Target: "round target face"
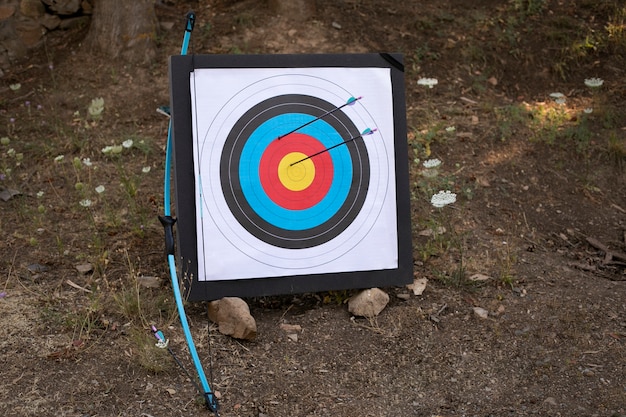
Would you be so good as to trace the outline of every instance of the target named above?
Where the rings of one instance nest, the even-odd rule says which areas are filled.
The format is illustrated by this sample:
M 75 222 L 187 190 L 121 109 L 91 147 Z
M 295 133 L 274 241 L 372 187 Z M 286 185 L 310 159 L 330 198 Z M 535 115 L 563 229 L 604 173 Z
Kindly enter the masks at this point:
M 224 99 L 198 97 L 196 120 L 201 129 L 196 145 L 199 207 L 197 211 L 201 221 L 212 226 L 198 228 L 200 234 L 213 234 L 216 230 L 228 244 L 242 255 L 274 269 L 287 270 L 312 268 L 330 263 L 356 248 L 376 223 L 387 197 L 393 161 L 379 126 L 364 104 L 365 100 L 354 99 L 360 91 L 350 91 L 323 77 L 283 70 L 255 71 L 256 76 L 243 86 L 223 94 Z M 218 243 L 213 244 L 214 236 L 199 236 L 210 241 L 204 251 L 222 251 Z M 367 129 L 377 132 L 368 136 L 360 136 Z M 203 108 L 211 109 L 211 114 L 203 115 Z
M 308 248 L 326 243 L 343 233 L 359 214 L 368 191 L 370 176 L 368 153 L 363 140 L 352 140 L 360 135 L 354 123 L 334 105 L 322 99 L 310 96 L 290 94 L 266 99 L 248 110 L 233 126 L 222 149 L 220 165 L 222 189 L 230 211 L 244 229 L 259 239 L 273 246 L 291 249 Z M 343 142 L 346 144 L 331 150 L 325 150 Z

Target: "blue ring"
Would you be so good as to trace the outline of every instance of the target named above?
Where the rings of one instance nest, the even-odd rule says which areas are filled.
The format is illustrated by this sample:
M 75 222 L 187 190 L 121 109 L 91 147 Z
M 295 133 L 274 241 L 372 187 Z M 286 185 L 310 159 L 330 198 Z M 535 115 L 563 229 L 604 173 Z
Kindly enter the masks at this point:
M 246 178 L 245 182 L 241 180 L 242 191 L 250 207 L 264 220 L 277 227 L 292 230 L 306 230 L 320 225 L 327 221 L 340 209 L 348 195 L 352 180 L 352 161 L 349 152 L 345 146 L 340 146 L 329 151 L 333 164 L 333 178 L 330 189 L 320 202 L 312 207 L 302 210 L 293 210 L 283 208 L 270 199 L 264 191 L 260 180 L 259 169 L 261 158 L 269 145 L 281 132 L 290 131 L 314 119 L 312 115 L 297 113 L 287 113 L 273 117 L 262 124 L 251 134 L 242 151 L 239 169 L 240 178 Z M 298 133 L 306 134 L 318 140 L 327 148 L 343 142 L 343 138 L 326 121 L 320 120 L 310 125 L 298 130 Z M 289 140 L 288 137 L 280 140 Z

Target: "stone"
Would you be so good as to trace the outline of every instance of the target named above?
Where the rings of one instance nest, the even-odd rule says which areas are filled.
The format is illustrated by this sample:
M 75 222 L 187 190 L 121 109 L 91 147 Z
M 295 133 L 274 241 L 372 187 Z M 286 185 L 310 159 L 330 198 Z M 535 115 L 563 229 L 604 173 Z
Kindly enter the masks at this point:
M 14 15 L 15 11 L 16 10 L 14 6 L 8 5 L 2 5 L 4 6 L 0 6 L 0 21 L 3 20 L 7 19 Z
M 427 286 L 428 280 L 427 278 L 415 278 L 412 284 L 408 284 L 407 287 L 408 289 L 412 290 L 413 294 L 416 295 L 422 295 Z
M 256 338 L 257 330 L 256 322 L 250 313 L 249 307 L 245 301 L 240 298 L 234 297 L 224 297 L 224 298 L 210 302 L 208 306 L 208 315 L 210 320 L 217 324 L 219 332 L 237 339 L 252 340 Z
M 489 314 L 489 313 L 486 309 L 479 307 L 473 307 L 473 311 L 476 316 L 480 318 L 484 319 L 488 318 Z
M 40 22 L 46 29 L 51 30 L 57 29 L 60 25 L 61 21 L 61 19 L 58 15 L 46 14 L 40 19 Z
M 94 269 L 92 264 L 90 263 L 85 263 L 81 264 L 75 265 L 76 270 L 80 273 L 84 275 L 86 275 L 92 273 Z
M 389 301 L 389 297 L 387 293 L 377 288 L 374 288 L 362 291 L 352 297 L 348 301 L 348 310 L 352 315 L 370 318 L 377 316 L 385 308 Z
M 33 47 L 37 45 L 41 40 L 46 30 L 37 22 L 32 20 L 24 20 L 15 22 L 15 30 L 19 38 L 26 47 Z
M 24 16 L 31 18 L 38 19 L 45 15 L 45 7 L 40 0 L 20 0 L 20 13 Z
M 80 10 L 81 6 L 81 0 L 42 0 L 49 8 L 51 10 L 58 14 L 63 15 L 74 15 Z

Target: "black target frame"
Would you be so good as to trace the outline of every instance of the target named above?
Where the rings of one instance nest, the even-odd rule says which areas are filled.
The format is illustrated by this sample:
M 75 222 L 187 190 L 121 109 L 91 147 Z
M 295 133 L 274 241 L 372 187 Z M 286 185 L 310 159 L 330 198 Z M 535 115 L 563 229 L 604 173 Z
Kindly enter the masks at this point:
M 317 54 L 295 55 L 190 55 L 172 56 L 169 61 L 174 173 L 174 191 L 177 222 L 176 227 L 177 253 L 178 266 L 185 296 L 191 301 L 212 300 L 227 296 L 248 297 L 323 291 L 403 285 L 413 281 L 408 162 L 408 148 L 406 140 L 406 124 L 403 63 L 401 54 L 382 54 Z M 193 129 L 191 79 L 194 71 L 204 68 L 218 69 L 293 68 L 385 68 L 389 70 L 393 107 L 393 137 L 395 202 L 397 225 L 397 263 L 395 267 L 377 270 L 307 274 L 305 270 L 289 274 L 241 279 L 213 280 L 199 279 L 198 258 L 198 237 L 196 189 L 197 181 L 194 165 Z

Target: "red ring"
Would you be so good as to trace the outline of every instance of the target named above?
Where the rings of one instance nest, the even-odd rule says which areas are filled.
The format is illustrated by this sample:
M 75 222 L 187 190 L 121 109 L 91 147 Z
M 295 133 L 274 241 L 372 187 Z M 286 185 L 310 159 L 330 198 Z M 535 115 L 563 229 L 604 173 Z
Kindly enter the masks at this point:
M 261 184 L 266 195 L 276 204 L 283 208 L 293 210 L 305 210 L 319 203 L 326 195 L 331 186 L 333 178 L 333 163 L 328 151 L 315 156 L 311 159 L 315 165 L 315 175 L 313 181 L 307 188 L 300 191 L 294 191 L 287 188 L 282 184 L 278 174 L 278 166 L 282 159 L 291 152 L 299 152 L 310 156 L 327 148 L 320 141 L 308 135 L 297 133 L 293 133 L 284 138 L 275 140 L 267 147 L 262 156 L 259 165 L 259 175 Z

